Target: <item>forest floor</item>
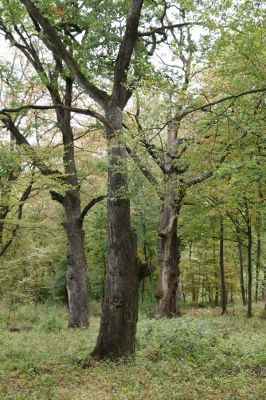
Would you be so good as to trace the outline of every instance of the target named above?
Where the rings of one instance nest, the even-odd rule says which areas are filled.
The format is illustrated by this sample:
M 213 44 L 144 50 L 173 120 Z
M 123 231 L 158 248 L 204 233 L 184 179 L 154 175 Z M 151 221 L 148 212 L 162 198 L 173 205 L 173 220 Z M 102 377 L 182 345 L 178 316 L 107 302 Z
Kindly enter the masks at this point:
M 136 358 L 127 363 L 120 362 L 116 363 L 104 362 L 83 370 L 79 362 L 90 353 L 95 343 L 100 317 L 93 317 L 89 330 L 69 330 L 65 328 L 67 316 L 64 307 L 52 305 L 24 306 L 0 307 L 0 400 L 7 400 L 83 400 L 135 399 L 216 400 L 248 399 L 266 400 L 266 321 L 261 304 L 255 307 L 255 316 L 248 320 L 242 307 L 231 310 L 229 315 L 219 316 L 219 309 L 188 309 L 181 318 L 169 320 L 158 320 L 141 317 L 138 326 Z

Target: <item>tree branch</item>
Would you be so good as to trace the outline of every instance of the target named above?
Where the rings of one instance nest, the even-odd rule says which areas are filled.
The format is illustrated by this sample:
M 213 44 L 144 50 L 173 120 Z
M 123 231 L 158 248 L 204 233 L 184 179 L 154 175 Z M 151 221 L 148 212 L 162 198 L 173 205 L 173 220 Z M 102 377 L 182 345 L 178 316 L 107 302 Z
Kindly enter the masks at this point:
M 88 212 L 93 206 L 107 197 L 107 195 L 103 195 L 92 199 L 83 209 L 80 215 L 79 220 L 81 223 L 82 224 L 84 220 L 84 219 Z
M 152 185 L 156 185 L 157 183 L 157 181 L 153 175 L 142 163 L 138 156 L 131 150 L 129 146 L 126 146 L 127 153 L 128 153 L 131 157 L 142 173 Z
M 207 171 L 197 177 L 184 182 L 186 185 L 191 186 L 200 183 L 213 176 L 214 172 L 221 166 L 226 159 L 230 152 L 231 147 L 237 142 L 242 139 L 247 135 L 247 131 L 246 130 L 243 134 L 239 135 L 237 139 L 227 145 L 225 154 L 222 156 L 220 158 L 216 164 L 215 169 L 210 171 Z
M 47 18 L 45 18 L 31 0 L 19 0 L 26 8 L 31 18 L 39 24 L 42 29 L 44 34 L 47 38 L 51 44 L 51 49 L 56 57 L 58 58 L 58 56 L 64 61 L 71 71 L 75 79 L 79 84 L 91 98 L 104 108 L 105 108 L 109 97 L 105 91 L 98 88 L 93 83 L 89 81 L 85 75 L 81 70 L 75 61 L 66 49 L 63 43 Z M 45 43 L 45 40 L 42 41 Z
M 230 95 L 217 100 L 212 102 L 209 102 L 203 105 L 186 111 L 180 114 L 178 114 L 171 119 L 165 122 L 163 126 L 160 129 L 158 133 L 159 133 L 170 123 L 176 120 L 181 120 L 186 116 L 195 112 L 200 111 L 204 111 L 209 108 L 216 105 L 229 100 L 235 99 L 251 94 L 261 93 L 266 92 L 266 88 L 259 88 L 257 89 L 253 89 L 242 92 L 234 95 Z
M 131 1 L 127 17 L 125 34 L 124 34 L 119 50 L 115 64 L 114 75 L 114 81 L 112 93 L 112 97 L 117 103 L 122 110 L 131 94 L 131 91 L 126 88 L 126 84 L 128 71 L 129 66 L 134 47 L 138 36 L 138 30 L 140 15 L 143 3 L 143 0 L 131 0 Z
M 196 22 L 182 22 L 184 23 L 180 23 L 163 26 L 155 28 L 151 28 L 149 31 L 139 32 L 138 31 L 138 35 L 139 37 L 152 36 L 157 33 L 160 34 L 164 34 L 166 30 L 171 30 L 176 28 L 180 28 L 193 25 Z
M 17 212 L 18 216 L 18 220 L 21 220 L 22 218 L 23 207 L 31 192 L 33 184 L 33 182 L 31 182 L 25 190 L 22 195 L 20 199 L 20 204 L 19 204 Z M 18 222 L 12 231 L 11 238 L 4 244 L 0 250 L 0 257 L 4 255 L 4 254 L 8 248 L 12 243 L 14 239 L 19 228 L 19 225 Z
M 35 151 L 27 140 L 21 133 L 14 123 L 9 115 L 2 113 L 2 116 L 0 112 L 0 119 L 4 124 L 7 130 L 9 130 L 15 138 L 18 145 L 25 145 L 27 146 L 32 150 L 33 154 L 32 161 L 35 166 L 39 169 L 42 174 L 47 176 L 50 175 L 56 175 L 61 176 L 61 172 L 57 170 L 52 170 L 43 164 L 43 163 L 36 154 L 36 152 Z M 63 179 L 62 175 L 61 178 L 62 179 Z
M 58 108 L 59 108 L 80 114 L 87 115 L 92 117 L 98 120 L 104 124 L 109 126 L 104 116 L 97 112 L 88 108 L 88 109 L 79 108 L 79 107 L 68 106 L 63 104 L 49 105 L 36 105 L 28 104 L 30 105 L 26 105 L 14 108 L 5 108 L 0 110 L 0 114 L 9 113 L 16 113 L 25 110 L 52 110 Z

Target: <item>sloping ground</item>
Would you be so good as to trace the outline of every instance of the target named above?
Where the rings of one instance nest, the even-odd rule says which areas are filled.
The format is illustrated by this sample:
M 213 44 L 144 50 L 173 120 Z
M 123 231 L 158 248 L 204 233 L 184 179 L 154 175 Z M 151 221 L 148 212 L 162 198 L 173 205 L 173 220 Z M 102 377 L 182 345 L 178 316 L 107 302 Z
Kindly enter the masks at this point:
M 248 321 L 242 312 L 237 316 L 219 316 L 217 311 L 207 309 L 199 311 L 191 310 L 182 318 L 169 320 L 154 320 L 142 319 L 138 324 L 137 357 L 128 363 L 102 363 L 88 369 L 82 369 L 79 363 L 92 349 L 96 338 L 99 319 L 93 318 L 90 330 L 81 330 L 69 331 L 64 328 L 65 314 L 62 308 L 56 307 L 40 306 L 36 309 L 28 307 L 20 307 L 10 314 L 5 309 L 1 309 L 0 352 L 0 399 L 39 400 L 124 399 L 142 399 L 223 400 L 230 399 L 261 400 L 266 399 L 266 320 L 257 316 Z M 19 331 L 10 332 L 10 327 Z

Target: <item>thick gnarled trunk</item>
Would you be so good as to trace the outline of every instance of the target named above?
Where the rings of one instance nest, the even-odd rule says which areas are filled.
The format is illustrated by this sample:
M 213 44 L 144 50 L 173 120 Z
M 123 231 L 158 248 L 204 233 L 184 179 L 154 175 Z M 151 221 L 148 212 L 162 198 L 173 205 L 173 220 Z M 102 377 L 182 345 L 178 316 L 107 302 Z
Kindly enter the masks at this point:
M 181 241 L 177 234 L 178 224 L 178 219 L 180 210 L 180 206 L 182 199 L 178 199 L 176 191 L 174 189 L 172 181 L 167 180 L 164 201 L 161 210 L 160 235 L 160 274 L 155 295 L 157 300 L 156 313 L 157 317 L 174 317 L 180 315 L 180 310 L 178 305 L 179 291 L 179 279 L 180 273 L 179 266 Z
M 119 139 L 119 135 L 122 128 L 122 112 L 117 108 L 113 107 L 107 111 L 108 122 L 112 126 L 113 130 L 107 130 L 108 146 L 109 150 L 108 187 L 108 260 L 106 273 L 104 298 L 100 329 L 96 346 L 92 354 L 93 357 L 101 359 L 105 358 L 116 359 L 134 354 L 135 348 L 135 339 L 138 309 L 138 290 L 139 284 L 138 269 L 134 236 L 131 229 L 130 216 L 130 202 L 128 197 L 127 184 L 126 159 L 127 158 L 126 149 Z

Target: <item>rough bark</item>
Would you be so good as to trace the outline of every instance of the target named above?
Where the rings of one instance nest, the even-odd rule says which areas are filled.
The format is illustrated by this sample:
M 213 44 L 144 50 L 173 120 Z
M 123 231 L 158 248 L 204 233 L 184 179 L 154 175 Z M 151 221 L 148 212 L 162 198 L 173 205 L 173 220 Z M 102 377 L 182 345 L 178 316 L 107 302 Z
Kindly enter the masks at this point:
M 70 111 L 66 110 L 58 109 L 56 111 L 58 124 L 62 133 L 64 150 L 63 159 L 64 163 L 65 177 L 66 182 L 71 188 L 65 193 L 62 205 L 64 206 L 66 220 L 64 226 L 67 238 L 68 247 L 67 248 L 67 261 L 66 282 L 68 297 L 69 327 L 86 327 L 89 325 L 88 310 L 88 300 L 87 263 L 84 250 L 84 236 L 82 228 L 80 195 L 75 162 L 74 145 L 73 133 L 71 123 Z M 65 101 L 67 105 L 71 105 L 72 95 L 72 82 L 71 78 L 66 78 Z
M 78 191 L 74 189 L 65 193 L 63 206 L 65 211 L 66 219 L 64 226 L 67 238 L 67 261 L 66 282 L 68 297 L 68 310 L 69 314 L 68 327 L 87 327 L 89 323 L 88 314 L 88 301 L 87 264 L 84 249 L 84 236 L 81 223 L 79 219 L 80 213 L 80 201 Z
M 96 346 L 92 354 L 93 357 L 101 359 L 105 358 L 116 359 L 134 354 L 135 350 L 135 341 L 138 307 L 138 291 L 139 285 L 138 266 L 136 254 L 136 248 L 134 236 L 130 223 L 130 203 L 127 191 L 126 149 L 119 139 L 119 133 L 122 129 L 122 115 L 121 110 L 117 107 L 110 107 L 107 113 L 107 118 L 109 122 L 113 127 L 113 132 L 107 131 L 109 154 L 108 183 L 108 257 L 105 284 L 105 291 L 100 329 Z
M 179 291 L 178 292 L 179 285 L 180 269 L 179 271 L 180 250 L 181 241 L 177 234 L 179 208 L 176 204 L 176 194 L 173 188 L 171 181 L 168 181 L 166 187 L 165 196 L 161 211 L 160 236 L 160 274 L 155 296 L 157 301 L 156 311 L 156 315 L 160 317 L 173 317 L 181 315 L 178 303 Z
M 137 39 L 139 22 L 143 0 L 130 0 L 125 32 L 123 36 L 115 63 L 113 87 L 111 96 L 99 89 L 91 82 L 87 78 L 67 50 L 49 21 L 45 18 L 31 0 L 21 0 L 27 9 L 32 19 L 41 26 L 47 39 L 53 44 L 53 52 L 68 65 L 74 78 L 90 97 L 96 101 L 105 111 L 108 126 L 105 125 L 109 147 L 108 192 L 108 259 L 106 275 L 105 291 L 99 335 L 93 355 L 98 358 L 109 358 L 114 359 L 134 353 L 138 302 L 138 273 L 136 253 L 130 222 L 130 202 L 127 195 L 126 152 L 125 146 L 120 143 L 119 137 L 122 130 L 122 110 L 126 105 L 132 91 L 128 90 L 127 79 L 128 71 L 134 47 Z
M 181 315 L 178 303 L 179 293 L 179 282 L 180 272 L 179 265 L 181 248 L 181 240 L 177 233 L 178 225 L 178 219 L 184 194 L 183 190 L 175 187 L 177 183 L 174 175 L 170 174 L 166 179 L 164 199 L 161 209 L 160 232 L 160 274 L 155 295 L 157 301 L 156 314 L 159 317 L 173 317 Z M 168 128 L 168 151 L 170 154 L 174 154 L 177 135 L 177 130 L 175 126 L 170 124 Z

